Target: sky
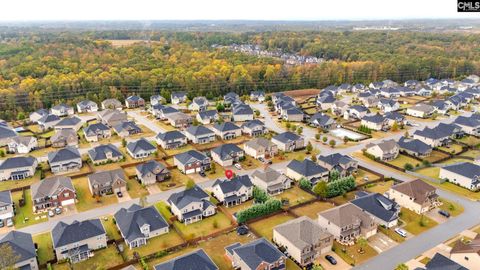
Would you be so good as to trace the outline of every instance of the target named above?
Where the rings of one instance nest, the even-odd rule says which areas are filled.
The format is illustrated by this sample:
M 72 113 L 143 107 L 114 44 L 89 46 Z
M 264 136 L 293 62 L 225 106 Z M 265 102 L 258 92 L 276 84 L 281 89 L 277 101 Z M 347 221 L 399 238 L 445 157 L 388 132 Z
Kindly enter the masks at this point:
M 480 18 L 480 13 L 457 13 L 457 0 L 316 0 L 243 0 L 239 1 L 223 0 L 107 0 L 2 0 L 0 6 L 0 21 L 73 20 L 368 20 L 391 19 L 444 18 Z

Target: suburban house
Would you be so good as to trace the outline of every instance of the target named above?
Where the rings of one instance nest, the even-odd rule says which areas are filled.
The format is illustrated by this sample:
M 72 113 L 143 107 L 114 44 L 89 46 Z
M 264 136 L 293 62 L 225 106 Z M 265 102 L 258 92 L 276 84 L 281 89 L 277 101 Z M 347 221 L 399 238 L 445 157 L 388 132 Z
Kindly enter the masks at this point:
M 430 155 L 432 151 L 432 147 L 429 145 L 417 139 L 408 138 L 402 137 L 399 139 L 398 144 L 400 151 L 417 157 L 425 157 L 430 156 Z
M 188 106 L 188 109 L 192 111 L 197 111 L 199 112 L 206 111 L 208 107 L 209 103 L 209 102 L 206 97 L 200 96 L 196 97 L 194 97 L 192 101 Z
M 49 114 L 44 116 L 37 121 L 37 123 L 42 131 L 44 131 L 48 130 L 52 128 L 60 121 L 60 117 L 56 115 L 52 114 Z M 0 129 L 0 133 L 2 133 L 5 131 L 1 131 Z M 1 127 L 1 129 L 7 129 L 5 128 Z
M 461 127 L 463 131 L 467 134 L 475 136 L 479 136 L 480 134 L 480 120 L 472 117 L 458 116 L 453 123 L 458 126 Z
M 375 218 L 374 221 L 377 225 L 378 224 L 387 228 L 391 228 L 397 225 L 400 211 L 400 207 L 397 203 L 393 201 L 381 194 L 377 193 L 369 193 L 361 191 L 356 193 L 356 198 L 350 202 Z
M 287 132 L 282 133 L 272 137 L 271 141 L 278 146 L 278 149 L 283 151 L 286 152 L 291 152 L 297 150 L 299 150 L 305 148 L 305 141 L 303 137 L 291 132 L 287 131 Z
M 422 104 L 417 104 L 411 107 L 407 108 L 406 113 L 408 115 L 413 116 L 419 118 L 428 118 L 432 116 L 435 111 L 435 109 L 433 106 L 426 104 L 420 103 Z
M 155 139 L 157 144 L 161 146 L 164 149 L 173 149 L 181 147 L 187 144 L 187 138 L 184 134 L 177 130 L 172 130 L 174 131 L 168 131 L 164 133 L 160 133 L 156 135 Z
M 10 247 L 13 252 L 13 269 L 21 269 L 38 270 L 39 266 L 37 260 L 37 252 L 31 234 L 14 230 L 7 233 L 2 237 L 0 237 L 0 246 L 6 245 Z
M 54 128 L 55 130 L 72 129 L 76 131 L 77 131 L 82 127 L 83 123 L 81 119 L 79 117 L 75 116 L 70 116 L 72 117 L 67 117 L 62 119 L 55 124 Z
M 251 180 L 254 185 L 268 193 L 270 195 L 274 195 L 282 193 L 284 190 L 289 189 L 292 185 L 292 180 L 286 176 L 271 168 L 268 167 L 264 170 L 256 170 L 253 172 Z
M 231 122 L 225 122 L 220 124 L 218 123 L 214 124 L 213 129 L 214 133 L 220 138 L 224 140 L 229 140 L 241 136 L 242 132 L 242 129 L 233 123 Z
M 361 120 L 361 125 L 366 127 L 372 130 L 381 131 L 387 131 L 389 128 L 387 119 L 384 116 L 377 113 L 378 114 L 369 115 L 365 115 Z
M 302 266 L 306 266 L 312 264 L 321 255 L 331 251 L 333 243 L 333 236 L 320 226 L 317 222 L 306 216 L 302 216 L 279 225 L 278 225 L 273 228 L 273 241 L 278 247 L 283 247 L 288 254 L 299 264 Z
M 53 177 L 48 177 L 39 182 L 35 183 L 31 185 L 31 196 L 33 204 L 33 211 L 36 212 L 46 210 L 52 208 L 60 207 L 75 204 L 76 196 L 76 191 L 73 185 L 70 177 L 62 176 L 51 176 Z
M 112 127 L 115 133 L 120 137 L 124 138 L 133 135 L 138 134 L 142 132 L 142 129 L 133 121 L 124 121 L 122 122 L 117 124 Z
M 224 179 L 222 180 L 218 179 L 214 182 L 212 186 L 213 194 L 224 206 L 228 207 L 238 205 L 252 198 L 253 194 L 253 185 L 248 175 L 244 175 L 240 176 L 236 176 L 231 179 Z
M 0 219 L 1 221 L 5 221 L 6 219 L 13 218 L 14 214 L 15 214 L 14 209 L 14 204 L 12 199 L 11 192 L 8 190 L 4 191 L 0 191 Z
M 105 164 L 109 162 L 116 162 L 121 160 L 124 158 L 122 153 L 120 151 L 115 145 L 111 144 L 102 144 L 104 145 L 99 145 L 92 148 L 88 150 L 88 155 L 91 161 L 96 165 L 101 164 Z
M 211 154 L 212 160 L 216 162 L 223 167 L 231 166 L 235 163 L 238 162 L 244 158 L 245 154 L 244 150 L 234 144 L 223 144 L 211 150 Z
M 173 112 L 175 113 L 170 113 L 166 115 L 165 116 L 166 120 L 168 121 L 171 126 L 178 128 L 184 128 L 189 126 L 193 122 L 193 118 L 189 115 L 186 114 L 182 112 Z
M 240 99 L 239 95 L 233 92 L 230 92 L 224 95 L 224 102 L 227 106 L 233 104 L 235 102 L 240 100 Z
M 82 113 L 97 112 L 98 110 L 98 104 L 90 100 L 84 100 L 76 104 L 78 113 Z
M 212 142 L 216 140 L 216 137 L 214 132 L 210 129 L 204 126 L 189 126 L 184 132 L 184 133 L 188 140 L 195 144 L 204 144 Z
M 231 261 L 234 269 L 251 270 L 256 270 L 260 269 L 265 270 L 286 270 L 286 263 L 287 257 L 281 252 L 271 243 L 264 238 L 261 238 L 245 244 L 242 244 L 238 242 L 225 247 L 226 255 Z
M 69 146 L 77 146 L 79 141 L 77 132 L 71 129 L 65 129 L 63 130 L 57 130 L 54 135 L 50 136 L 50 141 L 52 145 L 52 147 L 59 148 Z
M 116 126 L 117 125 L 123 122 L 127 121 L 127 114 L 118 110 L 107 109 L 102 111 L 98 112 L 97 116 L 97 120 L 98 120 L 102 123 L 110 127 Z
M 419 267 L 418 267 L 414 270 L 444 270 L 442 269 L 451 270 L 467 270 L 469 269 L 461 265 L 449 258 L 439 253 L 435 253 L 435 255 L 427 262 L 423 268 Z
M 366 107 L 362 105 L 352 105 L 346 110 L 343 117 L 348 120 L 349 119 L 362 119 L 366 114 L 370 113 L 370 110 Z
M 130 249 L 146 245 L 148 240 L 154 237 L 165 234 L 169 232 L 169 225 L 155 207 L 153 206 L 143 208 L 137 204 L 133 204 L 128 209 L 122 208 L 114 214 L 116 224 L 123 238 Z
M 115 99 L 111 98 L 113 99 L 107 99 L 101 102 L 102 108 L 104 110 L 122 110 L 123 106 L 121 102 L 119 100 Z
M 477 269 L 480 264 L 480 235 L 477 234 L 475 238 L 470 241 L 466 243 L 460 240 L 457 240 L 454 245 L 450 252 L 450 259 L 459 264 L 465 267 L 465 269 Z
M 304 112 L 301 109 L 297 107 L 293 107 L 282 111 L 282 118 L 287 121 L 294 122 L 301 122 L 304 120 L 305 116 Z
M 377 225 L 374 220 L 376 220 L 371 215 L 363 211 L 358 207 L 350 203 L 347 203 L 319 213 L 318 216 L 318 222 L 321 227 L 326 229 L 339 243 L 348 245 L 353 244 L 355 240 L 361 237 L 368 238 L 376 234 L 377 230 Z
M 166 99 L 163 96 L 159 95 L 152 95 L 150 98 L 150 103 L 152 106 L 158 104 L 162 104 L 166 103 Z
M 336 126 L 336 122 L 334 119 L 327 115 L 322 113 L 316 113 L 312 116 L 311 116 L 309 120 L 311 126 L 312 125 L 314 127 L 320 128 L 323 130 L 329 130 L 334 127 Z
M 370 143 L 366 145 L 366 147 L 365 152 L 380 160 L 385 161 L 389 161 L 393 160 L 398 157 L 399 151 L 399 146 L 396 142 L 395 140 L 391 139 L 389 140 L 384 140 L 378 143 Z
M 336 101 L 335 101 L 332 106 L 331 109 L 332 114 L 339 116 L 343 115 L 346 110 L 347 110 L 349 106 L 347 103 L 340 100 Z M 323 113 L 316 113 L 321 115 Z
M 203 124 L 210 124 L 216 122 L 220 117 L 217 111 L 218 110 L 205 110 L 197 113 L 196 116 L 197 121 Z
M 340 176 L 343 177 L 350 175 L 358 171 L 358 161 L 354 160 L 354 159 L 347 155 L 343 155 L 339 153 L 334 153 L 329 155 L 319 155 L 317 158 L 317 163 L 321 166 L 325 168 L 329 171 L 335 170 L 340 173 Z
M 111 137 L 111 132 L 109 127 L 102 123 L 95 123 L 83 128 L 83 132 L 86 140 L 89 142 L 96 142 L 102 139 Z
M 218 266 L 214 263 L 210 257 L 205 253 L 203 249 L 199 249 L 194 251 L 174 258 L 162 263 L 158 264 L 154 266 L 154 270 L 181 270 L 190 269 L 215 270 L 219 270 Z
M 170 178 L 170 171 L 166 167 L 166 166 L 159 162 L 155 160 L 151 160 L 140 164 L 136 166 L 136 174 L 139 181 L 144 185 L 148 185 L 153 184 L 157 182 L 161 182 L 169 178 Z
M 54 152 L 49 152 L 47 156 L 51 171 L 56 174 L 57 173 L 64 173 L 68 172 L 77 171 L 81 169 L 82 165 L 82 159 L 78 149 L 70 146 L 64 148 Z
M 210 169 L 211 161 L 209 157 L 202 153 L 198 151 L 194 150 L 191 150 L 178 154 L 174 156 L 174 164 L 179 170 L 185 174 L 189 174 L 204 171 Z
M 390 199 L 396 202 L 402 207 L 406 208 L 418 214 L 422 214 L 427 212 L 433 209 L 439 205 L 438 196 L 436 192 L 436 188 L 417 178 L 416 180 L 404 182 L 393 186 L 387 191 L 385 195 Z
M 136 108 L 145 106 L 145 100 L 139 96 L 133 95 L 128 97 L 125 100 L 125 104 L 127 108 Z
M 180 92 L 173 92 L 171 95 L 171 103 L 175 105 L 177 104 L 184 103 L 185 103 L 187 99 L 186 92 L 182 92 L 184 91 Z
M 35 111 L 31 113 L 30 112 L 29 118 L 30 122 L 35 123 L 37 123 L 39 119 L 40 119 L 45 116 L 49 114 L 49 110 L 45 109 L 39 109 Z
M 101 196 L 111 194 L 115 194 L 119 192 L 127 192 L 127 178 L 122 168 L 117 169 L 100 171 L 87 175 L 88 180 L 89 188 L 92 195 L 97 196 Z
M 60 105 L 53 106 L 50 111 L 50 113 L 60 117 L 71 115 L 75 114 L 74 113 L 74 108 L 66 104 L 58 104 Z
M 140 138 L 139 140 L 127 143 L 126 149 L 127 151 L 134 159 L 138 159 L 145 158 L 153 154 L 157 151 L 157 148 L 144 138 Z
M 301 180 L 303 177 L 309 181 L 313 184 L 315 184 L 319 181 L 324 181 L 328 179 L 329 171 L 325 168 L 321 166 L 309 159 L 304 159 L 303 161 L 299 161 L 294 159 L 289 162 L 286 169 L 286 176 L 297 181 Z
M 425 127 L 423 130 L 416 130 L 413 135 L 413 139 L 417 139 L 432 147 L 439 147 L 451 144 L 451 138 L 454 136 L 451 129 L 448 128 L 447 125 L 439 125 L 438 127 L 432 128 Z M 451 125 L 453 129 L 455 125 Z
M 384 114 L 384 116 L 387 121 L 387 125 L 390 127 L 392 127 L 394 125 L 395 121 L 400 128 L 406 124 L 406 119 L 404 115 L 399 113 L 399 112 L 394 111 L 396 112 L 389 112 Z
M 322 91 L 317 95 L 316 104 L 317 108 L 322 111 L 325 111 L 330 109 L 335 101 L 336 101 L 336 99 L 333 93 L 329 91 Z
M 91 220 L 80 221 L 74 221 L 70 224 L 65 223 L 62 221 L 58 222 L 51 232 L 53 243 L 53 247 L 58 260 L 68 260 L 72 263 L 77 263 L 88 259 L 92 256 L 94 250 L 105 248 L 107 247 L 107 237 L 106 232 L 99 218 Z
M 462 162 L 444 166 L 440 168 L 439 179 L 445 179 L 451 183 L 459 185 L 472 191 L 476 191 L 480 190 L 480 166 L 469 162 Z
M 0 165 L 0 181 L 11 180 L 20 180 L 34 176 L 38 163 L 37 159 L 33 157 L 17 156 L 19 157 L 14 157 L 8 158 L 2 161 Z
M 30 152 L 38 147 L 38 142 L 36 138 L 32 136 L 15 136 L 9 140 L 8 145 L 7 143 L 8 148 L 8 152 L 11 153 L 25 154 Z
M 263 91 L 251 91 L 250 96 L 250 100 L 252 101 L 256 101 L 263 102 L 265 99 L 265 92 Z
M 195 185 L 195 186 L 189 189 L 172 194 L 167 200 L 168 204 L 170 205 L 171 211 L 177 218 L 178 220 L 182 222 L 186 225 L 202 220 L 204 217 L 208 217 L 216 214 L 216 206 L 210 202 L 210 196 L 203 190 L 199 186 Z
M 378 108 L 383 112 L 385 113 L 395 111 L 399 109 L 400 107 L 400 105 L 398 101 L 391 99 L 380 99 L 378 104 Z
M 251 156 L 255 158 L 255 159 L 262 158 L 266 159 L 273 158 L 278 153 L 278 149 L 277 145 L 271 142 L 270 140 L 261 137 L 259 138 L 255 138 L 244 143 L 244 150 L 246 154 Z
M 268 133 L 268 130 L 263 122 L 257 119 L 253 120 L 251 120 L 246 122 L 241 126 L 242 130 L 243 133 L 248 135 L 254 137 L 260 136 L 265 134 Z

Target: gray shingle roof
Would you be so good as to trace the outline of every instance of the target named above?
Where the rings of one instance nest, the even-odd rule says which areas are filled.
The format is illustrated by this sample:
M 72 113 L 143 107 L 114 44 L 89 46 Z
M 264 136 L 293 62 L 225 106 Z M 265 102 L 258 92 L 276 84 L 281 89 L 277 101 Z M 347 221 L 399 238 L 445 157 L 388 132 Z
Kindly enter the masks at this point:
M 427 270 L 467 270 L 469 269 L 462 266 L 454 261 L 446 257 L 439 253 L 436 253 L 430 261 L 426 264 L 424 269 Z
M 186 206 L 192 202 L 200 202 L 198 201 L 208 200 L 209 196 L 204 190 L 202 190 L 199 186 L 196 185 L 192 188 L 183 190 L 179 192 L 171 194 L 167 201 L 177 206 L 178 209 L 181 209 Z
M 116 133 L 119 133 L 123 131 L 127 131 L 130 133 L 138 133 L 142 131 L 141 129 L 135 122 L 131 121 L 124 121 L 112 127 Z
M 109 129 L 109 127 L 102 123 L 94 123 L 96 124 L 92 124 L 84 128 L 84 132 L 89 136 L 91 136 L 95 135 L 99 132 L 108 131 Z
M 273 230 L 280 234 L 290 242 L 296 247 L 302 250 L 307 247 L 312 247 L 323 241 L 333 236 L 322 228 L 317 222 L 306 216 L 302 216 L 292 220 L 288 221 L 273 228 Z
M 406 150 L 414 152 L 414 153 L 425 154 L 432 151 L 432 147 L 417 139 L 412 139 L 406 138 L 402 136 L 398 142 L 399 147 Z
M 288 168 L 306 177 L 318 175 L 316 174 L 322 174 L 328 172 L 328 170 L 327 169 L 308 159 L 304 159 L 303 161 L 293 160 L 287 165 L 287 169 Z
M 177 130 L 172 130 L 174 131 L 168 131 L 164 133 L 161 133 L 157 134 L 156 139 L 158 139 L 162 141 L 167 141 L 181 139 L 185 139 L 186 137 L 184 134 Z
M 51 233 L 53 241 L 53 247 L 57 248 L 74 243 L 87 239 L 94 237 L 99 236 L 106 234 L 105 230 L 100 220 L 101 219 L 91 219 L 93 220 L 78 221 L 74 221 L 70 224 L 67 224 L 61 221 L 53 228 Z
M 480 179 L 477 179 L 480 175 L 480 166 L 469 162 L 461 162 L 455 164 L 449 165 L 442 167 L 442 169 L 458 174 L 471 179 L 476 179 L 479 181 Z
M 236 253 L 242 260 L 247 265 L 252 269 L 257 269 L 261 264 L 265 262 L 271 264 L 277 261 L 286 256 L 282 253 L 274 246 L 264 238 L 260 238 L 249 243 L 245 244 L 233 249 L 232 252 Z
M 354 160 L 349 156 L 340 154 L 341 153 L 334 153 L 326 156 L 322 155 L 320 155 L 318 156 L 318 160 L 320 160 L 332 166 L 332 167 L 336 166 L 340 164 L 345 164 L 350 162 Z
M 235 176 L 234 178 L 230 179 L 224 179 L 222 180 L 218 179 L 213 183 L 212 187 L 214 187 L 218 185 L 224 194 L 231 192 L 237 191 L 244 186 L 248 188 L 253 186 L 249 176 L 247 175 L 243 175 L 241 176 Z
M 12 204 L 12 200 L 11 193 L 10 191 L 0 191 L 0 207 L 4 206 L 8 206 Z
M 209 134 L 214 135 L 214 132 L 208 128 L 204 126 L 190 126 L 186 129 L 185 133 L 186 132 L 194 136 L 200 136 Z
M 379 114 L 376 114 L 372 115 L 366 115 L 361 119 L 364 121 L 379 124 L 379 123 L 383 123 L 385 120 L 384 116 Z
M 138 140 L 133 142 L 129 142 L 127 145 L 127 149 L 132 153 L 137 153 L 137 152 L 142 150 L 145 151 L 154 151 L 157 149 L 151 143 L 144 138 L 142 138 Z
M 11 247 L 15 255 L 18 256 L 16 263 L 28 260 L 36 257 L 36 252 L 32 237 L 30 234 L 17 231 L 11 231 L 0 239 L 0 245 L 7 244 Z
M 241 127 L 244 128 L 244 127 L 249 128 L 253 128 L 259 126 L 265 127 L 264 126 L 266 125 L 263 122 L 257 119 L 253 119 L 255 120 L 250 120 L 244 123 Z
M 151 160 L 144 163 L 142 163 L 136 166 L 136 169 L 140 172 L 141 176 L 151 173 L 155 175 L 157 175 L 162 172 L 168 172 L 168 169 L 161 163 L 155 160 Z
M 275 139 L 283 143 L 286 143 L 296 141 L 302 138 L 300 136 L 288 131 L 277 135 L 272 138 Z
M 123 155 L 115 145 L 111 144 L 107 144 L 103 145 L 99 145 L 87 151 L 90 158 L 94 161 L 107 159 L 107 153 L 110 153 L 112 158 L 115 158 L 123 156 Z
M 351 201 L 351 203 L 374 216 L 386 222 L 390 222 L 398 219 L 398 215 L 400 208 L 398 204 L 382 195 L 377 193 L 370 193 L 372 194 L 367 194 Z
M 51 163 L 66 161 L 74 159 L 81 158 L 81 156 L 77 148 L 76 148 L 68 146 L 64 148 L 54 152 L 49 152 L 47 156 L 48 156 L 48 160 L 50 164 Z
M 172 98 L 182 98 L 186 97 L 186 92 L 182 91 L 177 91 L 179 92 L 173 92 L 171 95 Z
M 243 104 L 242 104 L 235 106 L 233 109 L 233 115 L 251 115 L 253 114 L 253 110 L 249 105 Z
M 156 209 L 154 206 L 143 208 L 135 203 L 127 209 L 123 208 L 116 212 L 114 216 L 116 221 L 116 223 L 121 232 L 122 236 L 128 241 L 132 241 L 136 239 L 146 237 L 141 231 L 141 227 L 147 224 L 150 228 L 151 232 L 164 228 L 168 228 L 169 226 L 165 220 Z
M 189 151 L 175 155 L 175 158 L 180 162 L 183 164 L 186 164 L 191 163 L 197 161 L 202 161 L 206 159 L 208 157 L 207 156 L 200 152 L 195 150 L 189 150 Z
M 207 119 L 214 119 L 218 114 L 217 110 L 208 110 L 204 111 L 198 112 L 199 117 L 204 120 Z
M 52 196 L 65 189 L 71 190 L 75 192 L 75 188 L 72 183 L 71 178 L 66 176 L 54 176 L 43 179 L 42 181 L 35 183 L 31 185 L 31 192 L 33 200 Z
M 242 152 L 244 151 L 239 147 L 237 145 L 228 143 L 229 144 L 224 144 L 217 147 L 211 150 L 212 152 L 217 154 L 222 160 L 225 160 L 230 158 L 237 153 Z
M 14 157 L 8 158 L 1 163 L 0 166 L 0 170 L 10 169 L 15 168 L 29 167 L 33 166 L 36 161 L 36 158 L 32 157 L 28 157 L 21 156 L 17 157 Z
M 219 269 L 206 253 L 201 249 L 194 251 L 178 257 L 172 259 L 163 263 L 154 266 L 155 270 L 217 270 Z
M 88 179 L 91 185 L 97 184 L 99 185 L 103 185 L 108 183 L 110 184 L 117 180 L 124 181 L 126 184 L 127 178 L 123 170 L 124 169 L 119 168 L 117 169 L 110 170 L 104 171 L 99 171 L 88 175 Z
M 0 139 L 2 139 L 14 137 L 18 135 L 16 131 L 9 127 L 8 126 L 0 125 Z
M 237 130 L 241 128 L 231 122 L 225 122 L 220 124 L 218 123 L 214 124 L 213 128 L 221 132 L 225 132 L 235 130 Z

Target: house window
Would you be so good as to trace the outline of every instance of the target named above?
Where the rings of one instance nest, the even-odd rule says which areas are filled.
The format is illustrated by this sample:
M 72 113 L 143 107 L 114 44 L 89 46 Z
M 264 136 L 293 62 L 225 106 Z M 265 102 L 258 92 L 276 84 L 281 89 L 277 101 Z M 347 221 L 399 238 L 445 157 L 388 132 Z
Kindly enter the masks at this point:
M 65 197 L 69 197 L 70 194 L 68 193 L 64 193 L 63 196 Z

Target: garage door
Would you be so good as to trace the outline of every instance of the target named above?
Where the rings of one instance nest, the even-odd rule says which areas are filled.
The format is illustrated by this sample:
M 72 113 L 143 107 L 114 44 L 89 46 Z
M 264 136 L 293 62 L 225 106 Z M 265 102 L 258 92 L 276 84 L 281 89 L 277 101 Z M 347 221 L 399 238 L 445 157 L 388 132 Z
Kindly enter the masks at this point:
M 62 201 L 61 205 L 63 206 L 68 205 L 74 204 L 75 200 L 74 202 L 74 199 L 70 199 L 68 200 Z
M 195 173 L 195 169 L 188 169 L 190 170 L 186 170 L 186 174 L 188 174 Z

